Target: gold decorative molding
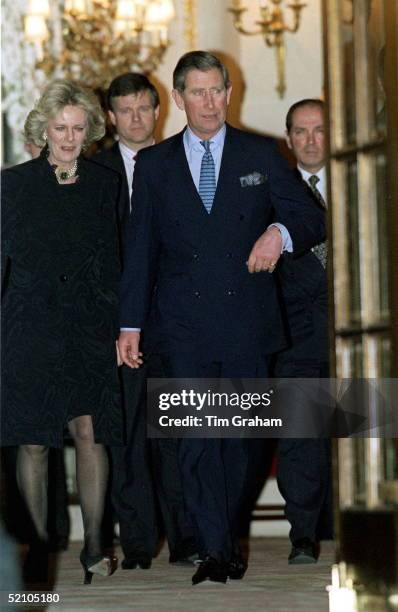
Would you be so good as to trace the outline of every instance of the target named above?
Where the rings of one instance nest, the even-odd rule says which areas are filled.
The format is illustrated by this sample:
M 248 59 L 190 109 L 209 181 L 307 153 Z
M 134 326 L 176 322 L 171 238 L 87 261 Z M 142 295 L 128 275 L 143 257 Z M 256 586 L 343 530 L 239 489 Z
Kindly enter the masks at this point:
M 191 51 L 197 48 L 197 4 L 196 0 L 183 0 L 184 22 L 184 35 L 186 43 L 187 51 Z

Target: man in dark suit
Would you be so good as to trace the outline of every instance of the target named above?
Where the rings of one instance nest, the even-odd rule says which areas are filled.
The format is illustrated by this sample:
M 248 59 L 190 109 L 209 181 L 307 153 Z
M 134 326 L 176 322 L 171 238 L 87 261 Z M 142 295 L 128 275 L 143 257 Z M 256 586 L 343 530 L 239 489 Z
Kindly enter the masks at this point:
M 159 113 L 159 93 L 146 76 L 138 73 L 127 73 L 114 78 L 107 92 L 107 104 L 109 118 L 117 133 L 118 139 L 111 148 L 100 152 L 94 157 L 94 161 L 114 170 L 121 176 L 121 191 L 118 206 L 118 217 L 123 228 L 127 222 L 131 211 L 130 205 L 135 159 L 139 150 L 154 144 L 154 133 Z
M 158 376 L 158 367 L 155 355 L 145 367 L 135 371 L 123 365 L 121 373 L 127 436 L 125 448 L 112 448 L 112 499 L 120 526 L 120 541 L 125 557 L 122 563 L 122 569 L 149 568 L 156 553 L 158 542 L 155 489 L 161 506 L 162 516 L 170 551 L 170 561 L 179 563 L 189 560 L 196 550 L 194 539 L 186 524 L 181 483 L 177 461 L 177 442 L 173 440 L 153 441 L 151 446 L 146 438 L 145 407 L 145 383 L 148 375 Z M 110 149 L 102 151 L 93 160 L 118 172 L 121 185 L 118 207 L 121 240 L 123 240 L 131 209 L 131 199 L 135 160 L 138 151 L 154 144 L 154 133 L 159 113 L 159 98 L 158 91 L 145 75 L 137 73 L 126 73 L 115 78 L 110 85 L 107 95 L 108 113 L 119 139 Z
M 283 249 L 305 250 L 324 237 L 323 215 L 280 157 L 273 141 L 234 129 L 225 122 L 231 87 L 227 70 L 216 57 L 206 52 L 195 51 L 186 54 L 179 60 L 173 75 L 173 97 L 178 107 L 186 113 L 188 126 L 184 131 L 139 154 L 134 179 L 134 202 L 121 291 L 122 311 L 119 343 L 122 360 L 134 370 L 142 361 L 139 329 L 146 331 L 145 353 L 154 345 L 162 358 L 165 375 L 169 377 L 253 377 L 266 375 L 269 355 L 283 346 L 284 341 L 273 271 Z M 245 571 L 236 540 L 236 519 L 241 504 L 248 468 L 248 441 L 241 439 L 182 439 L 179 451 L 185 501 L 203 560 L 192 580 L 194 585 L 207 579 L 224 583 L 229 578 L 242 578 Z
M 278 377 L 303 378 L 320 378 L 329 377 L 328 307 L 328 289 L 326 267 L 327 245 L 322 243 L 298 256 L 283 255 L 278 271 L 283 299 L 285 319 L 289 330 L 289 347 L 277 355 L 274 374 Z M 279 440 L 278 451 L 278 485 L 286 503 L 286 515 L 291 525 L 290 538 L 292 542 L 292 549 L 289 558 L 289 564 L 315 563 L 317 559 L 319 539 L 332 537 L 333 528 L 332 523 L 331 458 L 330 439 L 288 439 Z M 297 160 L 297 174 L 311 189 L 320 207 L 326 207 L 326 184 L 324 122 L 324 103 L 317 99 L 305 99 L 296 103 L 289 109 L 286 120 L 286 141 Z

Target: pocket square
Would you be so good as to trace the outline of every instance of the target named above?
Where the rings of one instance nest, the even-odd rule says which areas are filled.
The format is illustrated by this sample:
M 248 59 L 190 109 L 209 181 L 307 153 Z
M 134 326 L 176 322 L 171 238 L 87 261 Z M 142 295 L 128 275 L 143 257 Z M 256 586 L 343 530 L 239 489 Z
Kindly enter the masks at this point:
M 256 171 L 241 177 L 239 177 L 241 187 L 245 187 L 256 186 L 265 183 L 267 179 L 267 176 L 260 173 Z

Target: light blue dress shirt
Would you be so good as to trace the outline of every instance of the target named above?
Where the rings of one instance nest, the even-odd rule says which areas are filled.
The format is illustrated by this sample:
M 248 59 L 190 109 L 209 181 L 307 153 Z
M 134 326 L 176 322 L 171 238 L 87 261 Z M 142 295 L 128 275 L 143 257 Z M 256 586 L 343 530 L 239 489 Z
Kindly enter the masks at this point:
M 184 132 L 183 139 L 184 149 L 192 177 L 197 190 L 199 191 L 199 185 L 202 160 L 205 151 L 203 145 L 200 144 L 202 139 L 194 134 L 188 126 Z M 210 149 L 213 159 L 215 167 L 215 173 L 216 183 L 217 185 L 220 170 L 221 162 L 225 139 L 226 131 L 225 123 L 220 130 L 210 140 Z

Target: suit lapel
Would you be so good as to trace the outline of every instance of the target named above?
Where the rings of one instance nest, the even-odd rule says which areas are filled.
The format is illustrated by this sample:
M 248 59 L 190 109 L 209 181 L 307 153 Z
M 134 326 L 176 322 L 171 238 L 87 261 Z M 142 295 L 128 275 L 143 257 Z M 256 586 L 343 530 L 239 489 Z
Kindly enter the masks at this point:
M 167 175 L 168 189 L 169 187 L 168 199 L 172 199 L 176 216 L 185 224 L 187 223 L 201 226 L 207 220 L 208 216 L 194 183 L 186 156 L 183 141 L 183 132 L 175 136 L 170 153 L 167 158 L 164 169 Z
M 116 171 L 121 177 L 121 185 L 120 187 L 121 191 L 119 201 L 119 217 L 123 224 L 126 223 L 130 212 L 130 197 L 126 172 L 124 162 L 120 150 L 118 142 L 115 142 L 113 146 L 109 150 L 108 162 L 110 167 Z
M 240 195 L 241 189 L 239 181 L 239 177 L 242 173 L 242 169 L 245 165 L 247 157 L 251 154 L 246 149 L 239 136 L 239 132 L 227 124 L 227 128 L 216 192 L 212 209 L 211 216 L 223 216 L 226 222 L 233 217 L 232 212 L 240 206 Z
M 125 186 L 128 191 L 128 185 L 126 172 L 124 163 L 119 146 L 117 141 L 110 150 L 110 156 L 109 158 L 112 164 L 112 167 L 122 175 Z

